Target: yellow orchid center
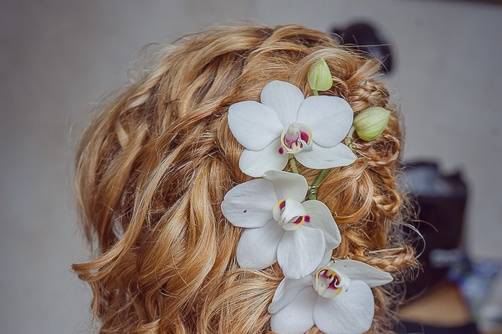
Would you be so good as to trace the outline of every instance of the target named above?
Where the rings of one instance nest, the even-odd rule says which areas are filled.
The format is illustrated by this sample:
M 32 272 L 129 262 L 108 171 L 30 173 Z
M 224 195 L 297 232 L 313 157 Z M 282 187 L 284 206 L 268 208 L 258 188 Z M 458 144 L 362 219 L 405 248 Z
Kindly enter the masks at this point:
M 299 123 L 293 123 L 288 126 L 288 128 L 282 132 L 280 139 L 281 144 L 278 150 L 278 154 L 294 154 L 306 150 L 311 150 L 312 144 L 312 134 L 310 129 L 306 125 Z
M 295 230 L 299 228 L 304 224 L 310 222 L 310 216 L 306 214 L 305 210 L 303 206 L 300 202 L 290 199 L 280 199 L 275 205 L 273 209 L 273 216 L 276 221 L 283 229 L 288 230 Z
M 346 276 L 336 271 L 329 267 L 322 267 L 315 272 L 313 285 L 316 292 L 321 296 L 327 298 L 334 298 L 340 294 L 344 290 L 345 290 L 350 282 L 350 279 Z

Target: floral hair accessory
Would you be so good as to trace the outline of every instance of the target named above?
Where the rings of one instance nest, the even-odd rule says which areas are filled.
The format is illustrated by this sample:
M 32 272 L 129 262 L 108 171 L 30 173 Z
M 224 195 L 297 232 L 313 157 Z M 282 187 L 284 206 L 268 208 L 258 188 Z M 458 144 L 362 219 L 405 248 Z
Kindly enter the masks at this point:
M 333 81 L 330 70 L 328 65 L 324 59 L 320 59 L 314 63 L 309 70 L 308 79 L 309 85 L 315 95 L 318 95 L 318 91 L 327 91 L 332 87 Z
M 239 162 L 240 168 L 245 174 L 255 177 L 259 177 L 269 170 L 283 170 L 291 155 L 303 165 L 313 169 L 334 168 L 351 164 L 357 158 L 348 146 L 342 143 L 351 128 L 353 120 L 353 112 L 350 106 L 344 99 L 334 96 L 312 96 L 305 98 L 301 90 L 292 84 L 282 81 L 272 81 L 263 88 L 261 95 L 261 103 L 254 101 L 244 101 L 236 103 L 230 106 L 228 114 L 228 123 L 232 133 L 239 143 L 245 147 Z
M 339 230 L 330 211 L 322 202 L 315 200 L 304 201 L 308 190 L 308 184 L 304 177 L 298 174 L 279 171 L 269 171 L 260 179 L 256 179 L 240 184 L 233 188 L 226 194 L 221 206 L 223 214 L 233 225 L 245 228 L 241 236 L 237 249 L 237 261 L 241 267 L 253 269 L 262 269 L 272 265 L 277 260 L 285 276 L 291 278 L 301 278 L 313 272 L 322 261 L 327 250 L 330 252 L 339 245 L 341 239 Z
M 370 107 L 359 113 L 354 119 L 354 128 L 358 136 L 365 141 L 369 141 L 377 139 L 383 132 L 387 126 L 390 116 L 390 112 L 382 107 Z
M 240 267 L 258 270 L 269 267 L 277 261 L 285 277 L 278 286 L 268 310 L 271 315 L 271 329 L 278 334 L 302 334 L 314 325 L 327 334 L 361 334 L 370 328 L 374 314 L 374 299 L 371 288 L 391 282 L 392 275 L 361 262 L 350 260 L 331 260 L 333 251 L 341 242 L 341 235 L 329 208 L 317 199 L 317 190 L 333 168 L 350 165 L 356 158 L 350 147 L 352 143 L 352 136 L 355 131 L 361 140 L 374 140 L 385 130 L 389 117 L 389 112 L 382 108 L 369 108 L 354 119 L 351 107 L 344 99 L 334 96 L 318 96 L 319 92 L 332 88 L 333 81 L 328 64 L 322 58 L 311 66 L 307 79 L 314 96 L 305 97 L 298 87 L 284 81 L 270 81 L 261 91 L 261 102 L 243 101 L 230 106 L 228 114 L 228 125 L 233 135 L 244 148 L 239 161 L 240 169 L 249 176 L 260 177 L 238 185 L 228 191 L 221 205 L 222 213 L 229 222 L 235 226 L 244 228 L 235 253 Z M 299 174 L 296 161 L 311 169 L 321 169 L 310 186 L 304 176 Z M 292 173 L 282 171 L 289 162 Z
M 336 260 L 319 267 L 314 273 L 301 279 L 293 279 L 285 278 L 278 287 L 269 308 L 271 315 L 271 327 L 273 331 L 282 334 L 302 334 L 315 325 L 326 334 L 356 334 L 365 332 L 370 328 L 374 314 L 374 298 L 370 288 L 386 284 L 393 280 L 391 275 L 385 272 L 361 262 L 352 260 Z

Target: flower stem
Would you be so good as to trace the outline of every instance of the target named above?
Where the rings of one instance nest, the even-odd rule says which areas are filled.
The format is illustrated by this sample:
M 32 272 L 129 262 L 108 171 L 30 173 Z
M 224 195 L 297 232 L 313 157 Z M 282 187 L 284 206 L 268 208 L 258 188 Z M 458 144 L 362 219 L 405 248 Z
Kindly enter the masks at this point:
M 317 193 L 318 189 L 331 170 L 332 169 L 322 169 L 315 179 L 310 187 L 309 192 L 308 198 L 311 200 L 316 200 L 317 198 Z
M 294 159 L 294 155 L 291 154 L 289 158 L 289 165 L 292 172 L 295 173 L 299 174 L 299 173 L 295 158 Z
M 351 148 L 352 148 L 353 136 L 353 135 L 355 131 L 355 127 L 353 126 L 352 126 L 344 140 L 344 143 Z
M 314 89 L 313 91 L 312 89 L 313 95 L 318 96 L 319 95 L 317 90 Z

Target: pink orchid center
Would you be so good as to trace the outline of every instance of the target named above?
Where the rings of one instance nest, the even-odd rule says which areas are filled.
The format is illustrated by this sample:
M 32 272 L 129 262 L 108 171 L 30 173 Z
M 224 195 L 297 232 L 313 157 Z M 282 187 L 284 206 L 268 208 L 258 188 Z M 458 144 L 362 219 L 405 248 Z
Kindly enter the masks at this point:
M 329 267 L 322 267 L 315 272 L 313 285 L 315 290 L 321 297 L 328 298 L 334 298 L 339 295 L 342 291 L 346 290 L 351 280 L 346 276 L 336 271 Z
M 288 126 L 288 128 L 282 132 L 280 139 L 281 145 L 278 149 L 279 154 L 294 154 L 306 150 L 311 150 L 312 144 L 312 134 L 309 128 L 305 125 L 301 123 L 293 123 Z
M 283 229 L 288 231 L 297 230 L 305 224 L 310 222 L 310 216 L 306 214 L 305 208 L 303 206 L 300 202 L 290 199 L 280 199 L 275 205 L 273 209 L 273 216 L 276 221 Z

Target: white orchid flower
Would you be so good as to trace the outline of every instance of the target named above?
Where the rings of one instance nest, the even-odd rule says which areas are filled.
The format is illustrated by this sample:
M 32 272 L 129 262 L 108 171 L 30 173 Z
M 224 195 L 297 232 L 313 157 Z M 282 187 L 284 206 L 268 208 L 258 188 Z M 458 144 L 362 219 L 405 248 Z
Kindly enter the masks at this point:
M 332 96 L 312 96 L 305 98 L 301 90 L 297 87 L 287 82 L 281 81 L 272 81 L 263 88 L 261 95 L 261 103 L 254 101 L 244 101 L 236 103 L 230 106 L 228 116 L 228 122 L 230 130 L 239 143 L 245 147 L 239 161 L 240 169 L 249 176 L 259 177 L 269 170 L 283 170 L 287 163 L 289 155 L 293 155 L 304 166 L 314 169 L 324 169 L 349 165 L 355 161 L 356 157 L 349 147 L 341 143 L 348 133 L 352 125 L 353 119 L 353 112 L 349 104 L 343 98 Z
M 340 244 L 341 238 L 340 233 L 331 212 L 322 202 L 315 200 L 304 201 L 308 188 L 307 181 L 302 175 L 280 171 L 267 171 L 261 179 L 256 179 L 237 185 L 226 194 L 221 205 L 223 215 L 234 225 L 245 228 L 238 244 L 236 257 L 239 265 L 244 268 L 257 269 L 263 269 L 272 265 L 277 260 L 285 276 L 298 279 L 312 273 L 322 261 L 327 250 L 332 250 Z
M 268 310 L 272 314 L 271 321 L 271 329 L 278 334 L 302 334 L 315 325 L 325 334 L 358 334 L 366 332 L 371 326 L 374 314 L 374 299 L 371 288 L 391 282 L 393 278 L 390 274 L 359 261 L 349 260 L 335 260 L 320 267 L 311 275 L 297 280 L 286 278 L 279 284 Z

